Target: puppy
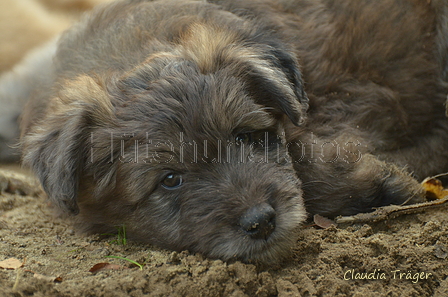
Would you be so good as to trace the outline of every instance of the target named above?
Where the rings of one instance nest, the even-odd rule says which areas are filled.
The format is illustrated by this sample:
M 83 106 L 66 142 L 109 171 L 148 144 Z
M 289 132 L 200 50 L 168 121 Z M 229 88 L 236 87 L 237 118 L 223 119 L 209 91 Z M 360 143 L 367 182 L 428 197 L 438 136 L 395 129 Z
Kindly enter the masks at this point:
M 444 2 L 419 0 L 381 1 L 354 0 L 212 1 L 117 1 L 97 10 L 63 35 L 53 57 L 47 61 L 50 74 L 37 85 L 21 119 L 23 161 L 35 171 L 50 199 L 63 210 L 74 215 L 87 231 L 108 232 L 123 224 L 131 237 L 174 250 L 187 250 L 226 260 L 233 259 L 269 264 L 286 256 L 306 215 L 317 213 L 331 217 L 341 214 L 348 215 L 383 205 L 416 202 L 423 200 L 423 191 L 411 174 L 419 178 L 447 170 L 448 124 L 443 106 L 447 91 L 443 63 L 445 25 L 438 25 Z
M 79 214 L 79 222 L 87 223 L 86 230 L 110 233 L 117 226 L 125 225 L 128 236 L 170 249 L 201 252 L 211 257 L 268 263 L 285 256 L 294 242 L 296 229 L 306 219 L 299 182 L 284 146 L 283 115 L 296 125 L 303 122 L 308 104 L 296 58 L 284 42 L 264 27 L 215 5 L 199 1 L 121 1 L 100 9 L 62 36 L 50 67 L 54 81 L 37 88 L 23 115 L 22 126 L 23 162 L 34 169 L 50 199 L 62 209 L 72 214 Z

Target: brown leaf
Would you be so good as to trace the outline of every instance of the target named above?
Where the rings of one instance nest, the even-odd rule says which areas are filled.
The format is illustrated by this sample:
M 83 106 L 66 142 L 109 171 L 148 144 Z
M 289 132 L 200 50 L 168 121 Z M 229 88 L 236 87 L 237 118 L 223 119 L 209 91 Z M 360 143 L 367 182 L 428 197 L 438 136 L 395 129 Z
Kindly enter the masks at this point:
M 426 192 L 426 195 L 429 201 L 434 200 L 443 199 L 443 198 L 448 196 L 448 190 L 444 188 L 442 182 L 438 179 L 433 177 L 429 177 L 424 180 L 423 179 L 422 185 Z
M 11 258 L 1 261 L 0 262 L 0 268 L 7 269 L 17 269 L 23 266 L 23 262 L 15 258 Z
M 318 226 L 324 229 L 325 229 L 329 228 L 333 226 L 336 227 L 337 225 L 333 220 L 329 219 L 318 214 L 315 214 L 313 217 L 314 223 Z
M 100 271 L 107 270 L 116 270 L 124 269 L 128 268 L 117 264 L 103 263 L 96 263 L 89 271 L 89 272 L 96 273 Z

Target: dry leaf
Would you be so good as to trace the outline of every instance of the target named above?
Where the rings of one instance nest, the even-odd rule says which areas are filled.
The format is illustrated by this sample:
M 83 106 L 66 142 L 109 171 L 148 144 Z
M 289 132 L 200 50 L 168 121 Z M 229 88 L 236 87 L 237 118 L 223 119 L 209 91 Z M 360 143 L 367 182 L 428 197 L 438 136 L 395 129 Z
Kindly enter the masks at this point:
M 15 258 L 11 258 L 1 261 L 0 262 L 0 268 L 7 269 L 17 269 L 23 266 L 23 262 Z
M 62 278 L 60 277 L 55 277 L 47 276 L 40 274 L 34 273 L 33 277 L 38 279 L 40 280 L 44 280 L 50 282 L 62 282 Z
M 442 259 L 446 259 L 448 256 L 448 247 L 444 246 L 445 245 L 436 244 L 434 247 L 434 254 L 437 258 Z
M 89 271 L 89 272 L 96 273 L 100 271 L 107 270 L 117 270 L 124 269 L 128 268 L 117 264 L 103 263 L 97 263 L 99 264 L 95 264 Z
M 444 188 L 442 182 L 438 179 L 434 177 L 429 177 L 424 180 L 423 179 L 422 185 L 426 192 L 426 195 L 429 201 L 434 200 L 443 199 L 443 198 L 448 196 L 448 190 Z
M 333 220 L 329 219 L 318 214 L 315 214 L 313 217 L 314 223 L 318 226 L 324 229 L 325 229 L 329 228 L 333 226 L 336 227 L 337 225 Z

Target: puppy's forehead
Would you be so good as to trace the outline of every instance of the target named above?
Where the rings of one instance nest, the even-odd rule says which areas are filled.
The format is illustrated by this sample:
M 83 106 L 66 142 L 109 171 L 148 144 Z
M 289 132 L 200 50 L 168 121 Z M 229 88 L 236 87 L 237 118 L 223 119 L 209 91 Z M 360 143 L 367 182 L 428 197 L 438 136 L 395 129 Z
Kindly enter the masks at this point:
M 269 108 L 257 104 L 247 91 L 244 84 L 225 70 L 212 74 L 194 74 L 188 75 L 188 70 L 184 69 L 187 73 L 184 77 L 178 69 L 177 77 L 168 77 L 157 82 L 152 95 L 162 104 L 158 114 L 159 120 L 160 129 L 165 129 L 168 125 L 170 130 L 177 128 L 179 132 L 183 132 L 187 135 L 207 135 L 211 137 L 218 134 L 223 135 L 228 135 L 234 132 L 266 129 L 276 125 L 276 120 L 269 112 Z

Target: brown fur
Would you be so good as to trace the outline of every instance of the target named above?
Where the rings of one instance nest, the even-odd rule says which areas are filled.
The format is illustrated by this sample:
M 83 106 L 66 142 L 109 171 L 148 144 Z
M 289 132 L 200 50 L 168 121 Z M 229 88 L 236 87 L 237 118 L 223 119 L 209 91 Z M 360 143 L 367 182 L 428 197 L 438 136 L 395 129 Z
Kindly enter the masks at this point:
M 75 214 L 91 231 L 104 232 L 124 223 L 131 237 L 176 250 L 187 249 L 214 257 L 269 263 L 285 256 L 305 215 L 300 187 L 302 182 L 307 212 L 331 216 L 368 211 L 377 206 L 422 201 L 423 194 L 416 178 L 448 170 L 448 124 L 443 106 L 448 88 L 445 79 L 445 19 L 443 2 L 419 0 L 357 0 L 209 1 L 134 1 L 115 3 L 96 11 L 61 37 L 54 62 L 54 81 L 39 86 L 26 110 L 22 127 L 24 162 L 34 169 L 51 200 L 68 212 Z

